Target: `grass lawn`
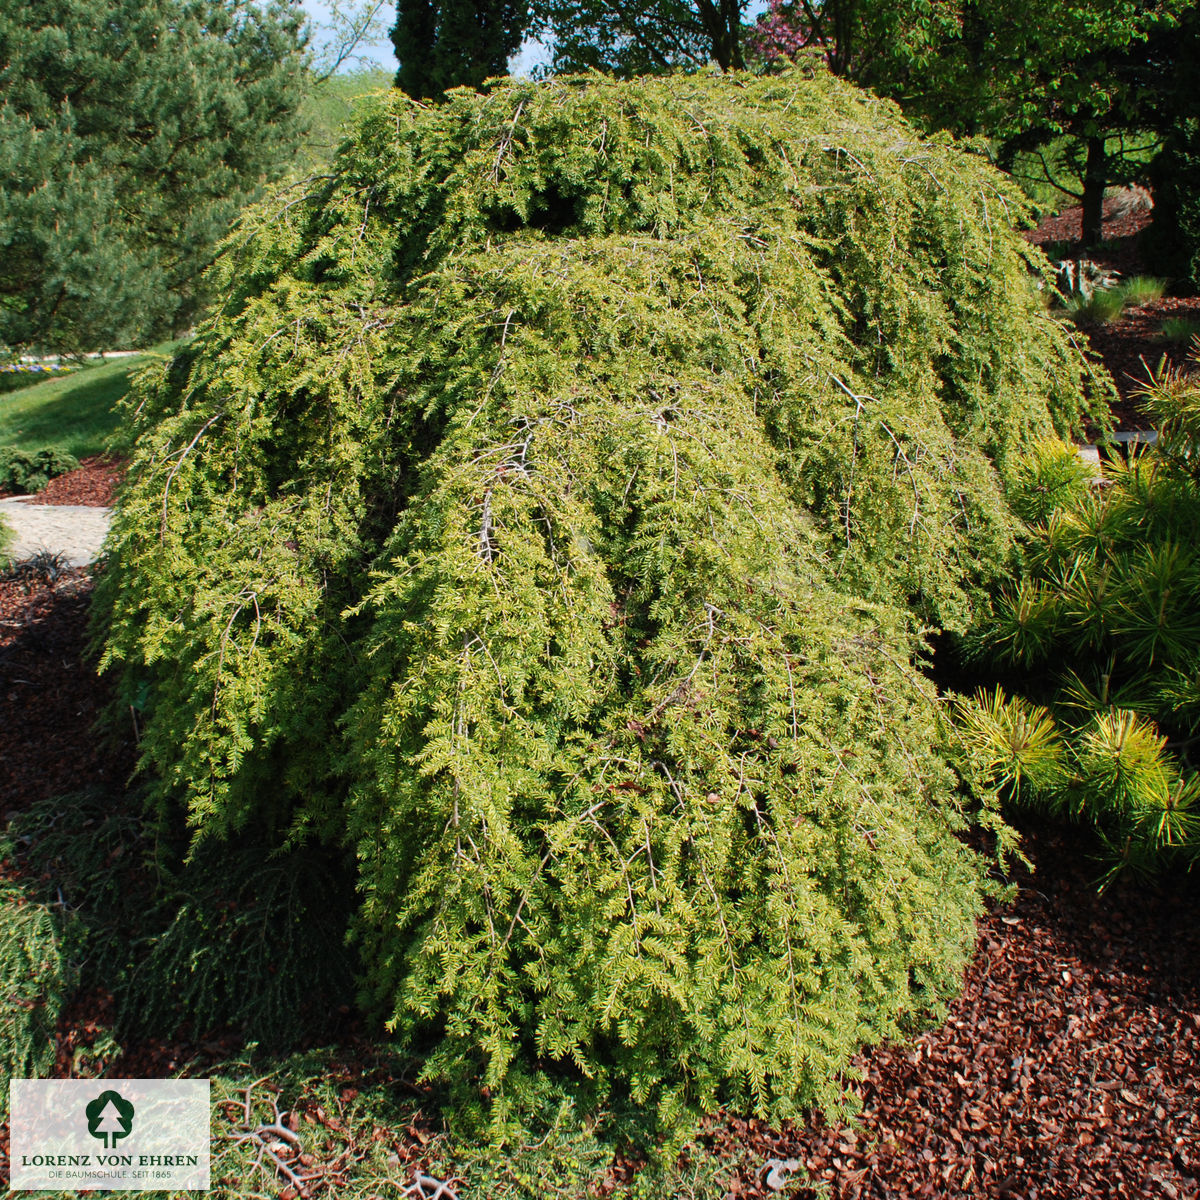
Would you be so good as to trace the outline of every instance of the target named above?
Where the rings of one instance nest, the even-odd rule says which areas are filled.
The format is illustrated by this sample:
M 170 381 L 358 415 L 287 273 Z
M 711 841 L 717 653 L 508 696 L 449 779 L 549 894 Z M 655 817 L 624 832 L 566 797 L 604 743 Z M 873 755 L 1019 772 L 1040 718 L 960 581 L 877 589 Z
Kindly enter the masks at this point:
M 80 458 L 102 452 L 110 435 L 116 430 L 118 421 L 114 406 L 128 393 L 131 375 L 154 356 L 169 356 L 180 343 L 168 342 L 156 346 L 137 356 L 87 366 L 68 376 L 47 380 L 0 396 L 0 446 L 11 446 L 30 452 L 48 448 L 59 449 Z

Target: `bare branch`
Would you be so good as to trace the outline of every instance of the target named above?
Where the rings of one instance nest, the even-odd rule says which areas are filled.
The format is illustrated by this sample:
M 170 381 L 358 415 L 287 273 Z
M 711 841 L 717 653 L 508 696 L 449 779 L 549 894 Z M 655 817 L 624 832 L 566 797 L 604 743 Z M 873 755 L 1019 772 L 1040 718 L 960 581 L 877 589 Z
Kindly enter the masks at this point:
M 360 0 L 356 3 L 345 0 L 331 0 L 328 23 L 316 26 L 316 31 L 326 35 L 326 45 L 320 56 L 314 78 L 317 83 L 326 81 L 347 63 L 366 64 L 358 50 L 363 44 L 374 40 L 385 30 L 380 15 L 388 0 Z

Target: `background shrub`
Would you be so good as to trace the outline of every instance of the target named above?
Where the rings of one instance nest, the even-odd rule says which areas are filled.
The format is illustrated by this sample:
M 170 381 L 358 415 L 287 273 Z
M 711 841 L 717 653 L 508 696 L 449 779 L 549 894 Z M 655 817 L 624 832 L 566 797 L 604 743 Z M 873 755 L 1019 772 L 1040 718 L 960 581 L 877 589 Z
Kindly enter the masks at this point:
M 43 449 L 32 453 L 11 447 L 0 447 L 0 487 L 21 494 L 34 494 L 41 491 L 51 479 L 77 468 L 79 463 L 73 456 L 57 449 Z
M 837 1099 L 845 1061 L 863 1040 L 896 1034 L 953 992 L 973 943 L 982 866 L 954 835 L 963 825 L 955 778 L 939 748 L 942 714 L 920 670 L 923 622 L 962 628 L 1015 549 L 1002 487 L 1020 446 L 1080 420 L 1089 370 L 1038 296 L 1047 263 L 1010 228 L 1021 201 L 988 166 L 943 140 L 920 141 L 891 107 L 832 79 L 791 74 L 767 79 L 689 77 L 621 84 L 595 78 L 506 83 L 425 108 L 391 95 L 366 112 L 320 190 L 259 209 L 231 242 L 216 281 L 220 311 L 170 365 L 146 378 L 128 417 L 139 436 L 96 605 L 105 663 L 143 717 L 142 763 L 160 820 L 185 814 L 197 858 L 228 840 L 350 848 L 357 865 L 364 1002 L 474 1108 L 482 1079 L 497 1128 L 549 1068 L 587 1097 L 656 1105 L 665 1121 L 724 1099 L 779 1113 Z

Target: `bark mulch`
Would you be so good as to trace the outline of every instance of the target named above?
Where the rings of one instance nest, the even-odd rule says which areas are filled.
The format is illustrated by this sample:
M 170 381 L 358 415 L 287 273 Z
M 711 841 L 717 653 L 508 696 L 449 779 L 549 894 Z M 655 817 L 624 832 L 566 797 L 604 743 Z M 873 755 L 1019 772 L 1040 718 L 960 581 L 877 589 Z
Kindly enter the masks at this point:
M 1191 348 L 1185 344 L 1163 342 L 1158 335 L 1164 321 L 1176 317 L 1200 321 L 1200 297 L 1165 297 L 1139 307 L 1126 309 L 1119 318 L 1106 324 L 1088 326 L 1086 332 L 1091 346 L 1100 357 L 1113 378 L 1121 397 L 1120 403 L 1111 406 L 1117 429 L 1148 429 L 1152 423 L 1141 409 L 1138 393 L 1161 363 L 1173 369 L 1195 366 Z
M 1152 208 L 1135 209 L 1111 197 L 1104 204 L 1102 230 L 1103 249 L 1098 253 L 1087 254 L 1127 275 L 1140 273 L 1140 256 L 1137 251 L 1136 236 L 1151 224 L 1153 219 Z M 1082 235 L 1082 206 L 1072 206 L 1041 220 L 1036 228 L 1026 231 L 1024 235 L 1028 241 L 1048 248 L 1065 247 L 1066 256 L 1079 255 Z
M 114 745 L 93 729 L 108 698 L 108 690 L 86 658 L 88 608 L 93 581 L 87 568 L 40 567 L 30 562 L 0 577 L 0 822 L 40 800 L 98 785 L 120 788 L 128 778 L 133 763 L 131 739 Z
M 125 467 L 125 460 L 104 456 L 93 456 L 81 460 L 78 468 L 55 478 L 37 495 L 37 502 L 50 505 L 78 505 L 108 507 L 112 505 L 115 491 L 123 476 Z
M 1200 1193 L 1200 906 L 1200 879 L 1185 879 L 1157 888 L 1123 880 L 1101 896 L 1095 889 L 1094 845 L 1084 832 L 1027 828 L 1025 849 L 1038 869 L 1020 873 L 1016 903 L 995 908 L 980 924 L 976 956 L 947 1021 L 906 1044 L 875 1047 L 858 1058 L 863 1109 L 857 1124 L 828 1127 L 817 1116 L 804 1128 L 769 1129 L 754 1121 L 729 1123 L 711 1136 L 755 1148 L 757 1161 L 794 1159 L 832 1199 L 965 1196 L 1016 1200 L 1074 1200 L 1085 1197 L 1197 1197 Z M 772 1196 L 761 1170 L 736 1182 L 736 1197 Z M 807 1184 L 788 1194 L 814 1200 L 822 1193 Z

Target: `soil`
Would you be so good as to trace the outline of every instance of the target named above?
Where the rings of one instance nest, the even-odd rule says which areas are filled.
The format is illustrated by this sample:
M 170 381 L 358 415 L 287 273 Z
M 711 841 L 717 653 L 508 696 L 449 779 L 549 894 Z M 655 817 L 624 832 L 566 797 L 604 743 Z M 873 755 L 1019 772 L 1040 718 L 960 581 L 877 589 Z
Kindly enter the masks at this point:
M 1092 844 L 1083 832 L 1036 825 L 1022 831 L 1034 871 L 1017 870 L 1012 905 L 992 904 L 980 923 L 976 956 L 945 1021 L 903 1043 L 875 1047 L 858 1056 L 853 1090 L 863 1106 L 856 1122 L 829 1125 L 815 1112 L 805 1124 L 772 1125 L 728 1115 L 709 1121 L 703 1139 L 744 1166 L 729 1196 L 757 1199 L 783 1194 L 768 1185 L 768 1166 L 795 1160 L 791 1194 L 805 1200 L 961 1196 L 1006 1200 L 1062 1200 L 1120 1195 L 1194 1199 L 1200 1191 L 1200 877 L 1168 880 L 1156 887 L 1125 879 L 1098 895 Z M 94 785 L 120 788 L 131 772 L 135 755 L 133 722 L 102 741 L 95 722 L 111 696 L 88 656 L 87 614 L 93 571 L 72 569 L 0 577 L 0 820 L 39 800 Z M 241 1051 L 236 1038 L 225 1035 L 206 1040 L 134 1043 L 105 1074 L 150 1077 L 203 1069 Z M 58 1075 L 68 1075 L 109 1018 L 110 1001 L 102 993 L 78 996 L 58 1024 Z M 1106 330 L 1095 342 L 1107 360 L 1128 364 L 1152 352 L 1148 334 L 1164 308 L 1146 305 Z M 92 460 L 52 484 L 52 503 L 108 503 L 117 466 Z M 370 1058 L 359 1024 L 348 1014 L 344 1051 L 347 1079 Z M 409 1129 L 388 1131 L 403 1163 L 421 1161 L 422 1148 Z M 6 1172 L 7 1136 L 0 1129 L 0 1173 Z

